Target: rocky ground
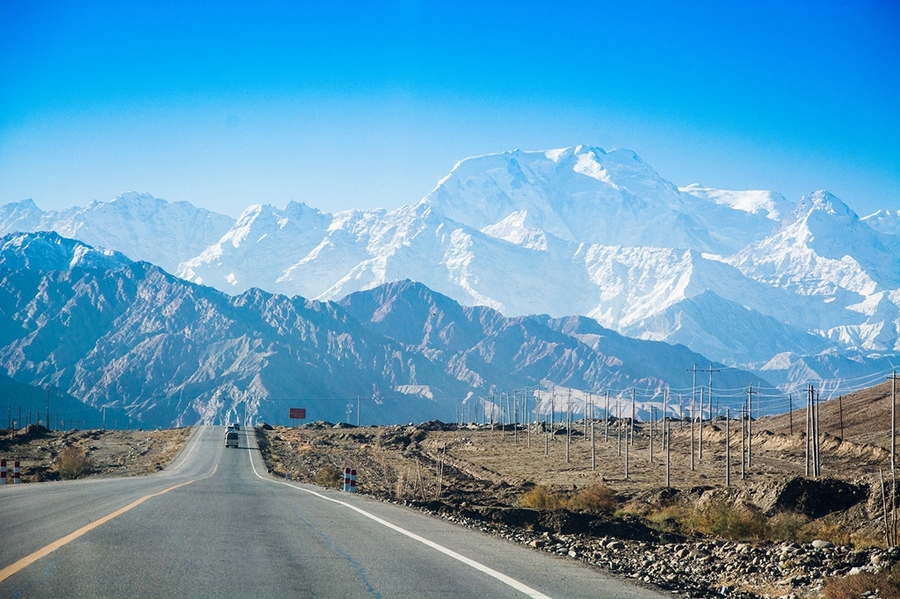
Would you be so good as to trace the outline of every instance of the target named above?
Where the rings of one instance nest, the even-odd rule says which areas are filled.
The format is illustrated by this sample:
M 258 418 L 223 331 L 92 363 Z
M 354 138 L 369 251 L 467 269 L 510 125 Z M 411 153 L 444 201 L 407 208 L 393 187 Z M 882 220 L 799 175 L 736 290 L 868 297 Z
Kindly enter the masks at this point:
M 157 430 L 99 430 L 51 431 L 39 425 L 30 425 L 23 430 L 0 429 L 0 458 L 6 458 L 11 478 L 14 459 L 19 459 L 21 467 L 21 478 L 24 484 L 66 478 L 67 473 L 63 456 L 70 455 L 75 465 L 84 466 L 79 470 L 73 470 L 79 478 L 93 476 L 132 476 L 146 474 L 163 468 L 179 454 L 190 432 L 189 428 Z
M 637 424 L 633 444 L 626 443 L 614 424 L 609 434 L 600 420 L 594 425 L 593 468 L 589 427 L 582 423 L 548 432 L 542 427 L 502 431 L 485 426 L 426 423 L 415 426 L 363 427 L 314 423 L 294 428 L 262 426 L 257 429 L 263 454 L 273 472 L 310 483 L 337 486 L 345 466 L 357 469 L 359 491 L 389 501 L 407 504 L 444 518 L 542 550 L 582 560 L 603 569 L 690 597 L 889 597 L 894 591 L 882 582 L 900 558 L 900 549 L 885 547 L 885 516 L 893 523 L 890 494 L 881 492 L 880 473 L 886 472 L 890 489 L 889 452 L 883 447 L 823 434 L 820 449 L 822 475 L 805 477 L 805 434 L 774 432 L 762 423 L 752 432 L 752 460 L 741 475 L 741 430 L 731 429 L 730 484 L 726 485 L 725 422 L 705 424 L 703 457 L 698 453 L 699 430 L 694 429 L 694 465 L 692 470 L 690 424 L 671 423 L 669 451 L 663 451 L 657 422 L 650 459 L 650 426 Z M 527 496 L 538 487 L 572 499 L 587 489 L 609 489 L 613 502 L 599 507 L 538 509 Z M 867 586 L 856 582 L 879 575 L 884 578 Z

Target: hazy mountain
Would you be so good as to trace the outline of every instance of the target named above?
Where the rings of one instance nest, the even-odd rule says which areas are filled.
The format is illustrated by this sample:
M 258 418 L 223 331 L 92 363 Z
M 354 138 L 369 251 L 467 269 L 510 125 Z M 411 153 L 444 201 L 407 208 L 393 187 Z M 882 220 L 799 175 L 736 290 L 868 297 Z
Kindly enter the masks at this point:
M 54 231 L 65 237 L 77 239 L 91 245 L 118 250 L 133 259 L 151 262 L 173 272 L 183 260 L 199 254 L 222 237 L 231 227 L 234 222 L 232 218 L 196 207 L 185 201 L 172 203 L 146 194 L 127 192 L 108 202 L 93 201 L 83 208 L 71 208 L 61 211 L 41 211 L 30 199 L 0 207 L 0 235 L 16 232 Z

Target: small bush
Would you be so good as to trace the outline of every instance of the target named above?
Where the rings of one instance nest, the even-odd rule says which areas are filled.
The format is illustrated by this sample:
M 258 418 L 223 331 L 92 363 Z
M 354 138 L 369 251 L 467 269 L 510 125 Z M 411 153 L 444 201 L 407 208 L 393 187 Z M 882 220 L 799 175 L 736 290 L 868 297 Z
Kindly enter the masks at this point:
M 777 513 L 769 519 L 768 526 L 767 536 L 770 540 L 777 541 L 809 542 L 818 536 L 814 533 L 808 517 L 798 513 L 790 511 Z
M 617 508 L 617 503 L 614 493 L 607 487 L 600 484 L 594 484 L 579 491 L 568 498 L 565 504 L 566 509 L 593 512 L 612 512 Z
M 700 507 L 692 517 L 692 528 L 700 533 L 733 540 L 743 540 L 764 539 L 768 537 L 767 523 L 766 518 L 759 510 L 749 506 L 733 506 L 723 502 L 716 501 Z
M 62 479 L 74 479 L 79 478 L 89 473 L 93 470 L 94 466 L 93 460 L 88 456 L 85 449 L 71 444 L 61 451 L 58 458 L 57 466 L 57 470 Z
M 541 485 L 538 485 L 523 495 L 519 502 L 521 506 L 537 509 L 554 510 L 558 510 L 563 507 L 564 499 L 559 493 L 551 490 Z
M 331 465 L 325 465 L 314 475 L 314 483 L 319 486 L 330 488 L 342 488 L 343 484 L 343 473 L 339 472 Z

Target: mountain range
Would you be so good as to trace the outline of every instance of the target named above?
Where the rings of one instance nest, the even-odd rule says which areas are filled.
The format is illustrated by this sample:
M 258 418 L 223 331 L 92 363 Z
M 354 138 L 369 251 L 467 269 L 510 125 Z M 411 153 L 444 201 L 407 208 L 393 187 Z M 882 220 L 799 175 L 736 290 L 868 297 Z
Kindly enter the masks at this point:
M 788 392 L 811 382 L 832 383 L 891 369 L 900 348 L 900 213 L 887 209 L 861 219 L 845 202 L 825 191 L 815 191 L 794 204 L 774 191 L 726 191 L 693 184 L 681 188 L 663 178 L 632 151 L 581 147 L 539 152 L 514 151 L 464 159 L 422 200 L 393 209 L 352 210 L 329 214 L 293 200 L 284 207 L 252 205 L 236 220 L 182 202 L 172 203 L 134 192 L 79 208 L 43 212 L 30 199 L 0 207 L 0 233 L 47 230 L 157 265 L 183 279 L 237 296 L 253 289 L 329 302 L 405 280 L 414 281 L 462 305 L 488 307 L 509 318 L 543 314 L 549 323 L 575 316 L 591 319 L 606 329 L 636 339 L 682 344 L 711 361 L 753 372 Z
M 306 407 L 312 419 L 386 423 L 434 419 L 502 419 L 502 394 L 530 387 L 531 412 L 564 411 L 562 396 L 582 415 L 590 393 L 614 392 L 614 400 L 630 388 L 640 392 L 639 411 L 646 416 L 650 405 L 660 405 L 664 388 L 691 389 L 692 380 L 684 365 L 706 363 L 706 359 L 682 346 L 626 338 L 584 317 L 553 319 L 546 316 L 506 317 L 489 307 L 466 307 L 413 281 L 400 281 L 351 294 L 339 302 L 324 302 L 269 293 L 256 288 L 233 295 L 177 278 L 151 263 L 130 261 L 115 252 L 99 250 L 51 232 L 9 234 L 0 240 L 0 363 L 15 380 L 63 389 L 92 407 L 115 410 L 149 427 L 232 421 L 285 421 L 289 407 Z M 731 368 L 717 376 L 717 387 L 738 388 L 765 385 L 765 380 Z M 673 402 L 669 407 L 673 415 L 684 409 Z

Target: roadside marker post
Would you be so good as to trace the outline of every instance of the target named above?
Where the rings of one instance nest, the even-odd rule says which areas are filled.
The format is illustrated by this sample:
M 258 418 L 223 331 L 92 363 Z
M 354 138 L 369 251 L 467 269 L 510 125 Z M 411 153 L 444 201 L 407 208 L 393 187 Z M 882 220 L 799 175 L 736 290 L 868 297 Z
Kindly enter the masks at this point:
M 7 485 L 7 461 L 4 459 L 0 459 L 0 484 Z
M 13 483 L 18 485 L 21 481 L 20 474 L 20 461 L 15 459 L 14 464 L 14 478 Z
M 350 482 L 351 470 L 349 467 L 345 467 L 344 471 L 343 488 L 343 492 L 350 492 Z
M 357 484 L 357 473 L 356 469 L 351 469 L 350 474 L 349 488 L 349 492 L 354 493 L 356 492 Z

